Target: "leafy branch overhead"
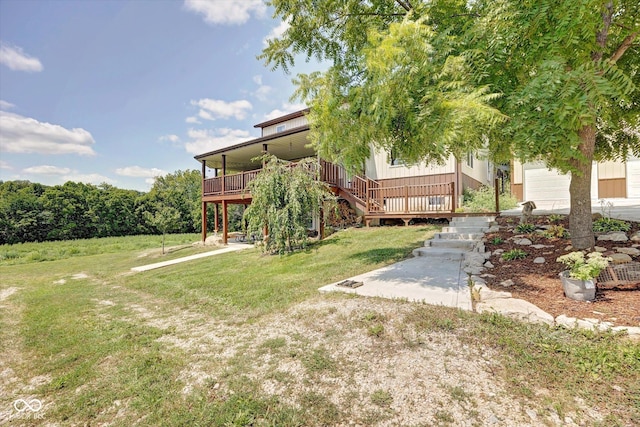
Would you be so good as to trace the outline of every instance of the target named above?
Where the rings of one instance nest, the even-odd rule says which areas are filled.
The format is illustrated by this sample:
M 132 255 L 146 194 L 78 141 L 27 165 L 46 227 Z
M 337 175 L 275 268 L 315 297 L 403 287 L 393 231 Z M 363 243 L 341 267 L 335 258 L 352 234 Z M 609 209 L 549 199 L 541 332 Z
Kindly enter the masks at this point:
M 326 64 L 326 71 L 297 75 L 297 95 L 311 107 L 311 139 L 321 155 L 359 172 L 373 147 L 390 152 L 407 163 L 441 163 L 485 147 L 492 160 L 543 161 L 549 167 L 572 173 L 570 222 L 573 247 L 582 248 L 594 244 L 590 224 L 590 177 L 592 160 L 624 159 L 631 154 L 640 155 L 640 50 L 638 44 L 640 28 L 640 4 L 635 0 L 518 1 L 514 0 L 473 1 L 453 0 L 370 1 L 338 0 L 327 2 L 302 2 L 295 0 L 273 0 L 275 14 L 291 25 L 281 37 L 270 41 L 259 57 L 273 67 L 289 71 L 300 55 Z

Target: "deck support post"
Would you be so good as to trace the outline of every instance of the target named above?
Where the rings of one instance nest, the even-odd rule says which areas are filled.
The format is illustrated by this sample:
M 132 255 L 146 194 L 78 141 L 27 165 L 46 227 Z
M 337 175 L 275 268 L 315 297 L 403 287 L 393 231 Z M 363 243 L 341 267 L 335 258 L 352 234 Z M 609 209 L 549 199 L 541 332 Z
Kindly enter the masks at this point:
M 227 201 L 223 199 L 222 204 L 222 220 L 223 232 L 222 241 L 224 245 L 228 245 L 228 210 Z
M 220 204 L 216 203 L 214 205 L 214 230 L 216 234 L 218 233 L 219 229 L 219 205 Z
M 404 225 L 407 226 L 409 225 L 410 219 L 403 218 Z
M 324 238 L 325 228 L 324 214 L 324 210 L 321 206 L 320 208 L 319 215 L 319 224 L 318 237 L 320 241 Z
M 455 213 L 457 206 L 457 198 L 455 182 L 451 182 L 451 212 L 454 213 Z
M 207 202 L 203 200 L 202 205 L 202 240 L 203 244 L 206 240 L 207 236 Z
M 499 195 L 500 191 L 499 190 L 499 182 L 498 178 L 495 178 L 494 186 L 495 192 L 495 212 L 498 214 L 500 212 Z

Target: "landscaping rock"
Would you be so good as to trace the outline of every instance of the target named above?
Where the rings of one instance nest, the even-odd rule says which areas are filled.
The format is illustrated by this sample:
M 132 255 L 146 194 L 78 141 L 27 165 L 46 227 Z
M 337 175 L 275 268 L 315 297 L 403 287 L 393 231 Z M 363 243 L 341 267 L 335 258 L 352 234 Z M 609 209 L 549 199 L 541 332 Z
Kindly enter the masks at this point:
M 489 268 L 494 268 L 494 265 L 489 261 L 488 261 L 484 263 L 484 267 Z
M 599 236 L 598 236 L 597 240 L 600 241 L 606 241 L 625 242 L 629 240 L 625 232 L 610 232 L 609 233 L 603 234 Z
M 544 257 L 536 257 L 533 262 L 533 263 L 538 264 L 544 264 L 546 261 Z
M 515 283 L 510 279 L 500 282 L 500 285 L 504 287 L 509 287 L 514 286 Z
M 573 246 L 571 245 L 567 245 L 569 246 L 566 246 L 564 250 L 566 251 L 570 251 L 573 250 Z
M 640 242 L 640 231 L 637 231 L 630 239 L 631 241 L 636 242 Z
M 494 250 L 492 254 L 497 256 L 501 255 L 504 251 L 504 249 L 497 249 L 495 250 Z
M 576 327 L 577 322 L 577 318 L 569 317 L 565 315 L 560 315 L 555 318 L 555 321 L 556 325 L 561 326 L 568 328 L 572 328 Z
M 602 253 L 607 251 L 607 248 L 599 246 L 594 246 L 594 250 L 597 252 L 598 252 Z
M 554 317 L 527 301 L 515 298 L 499 298 L 481 302 L 477 306 L 477 311 L 480 313 L 487 311 L 492 312 L 498 312 L 506 316 L 534 323 L 542 323 L 550 325 L 554 325 Z
M 617 248 L 613 248 L 619 253 L 626 254 L 632 256 L 636 256 L 640 255 L 640 249 L 635 248 L 631 247 L 615 247 Z
M 616 264 L 622 264 L 627 263 L 632 261 L 632 259 L 629 255 L 622 253 L 615 253 L 609 256 L 611 258 L 613 263 Z
M 520 239 L 514 240 L 514 243 L 518 245 L 522 245 L 527 246 L 532 244 L 532 241 L 526 238 L 522 238 Z

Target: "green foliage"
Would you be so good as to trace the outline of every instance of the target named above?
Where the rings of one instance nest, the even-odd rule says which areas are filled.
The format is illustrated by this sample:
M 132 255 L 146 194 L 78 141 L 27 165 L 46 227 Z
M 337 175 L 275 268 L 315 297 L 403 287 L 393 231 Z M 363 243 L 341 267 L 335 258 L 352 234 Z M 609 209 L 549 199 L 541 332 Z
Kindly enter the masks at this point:
M 535 231 L 537 227 L 533 224 L 529 223 L 521 223 L 516 226 L 515 231 L 518 233 L 526 234 L 531 233 Z
M 316 161 L 312 159 L 304 159 L 294 164 L 289 163 L 270 155 L 266 160 L 265 166 L 255 179 L 249 183 L 249 190 L 252 196 L 252 203 L 245 211 L 244 218 L 247 222 L 247 229 L 249 233 L 261 233 L 265 226 L 268 231 L 268 236 L 265 240 L 263 248 L 266 252 L 283 254 L 306 246 L 308 242 L 308 229 L 311 225 L 313 216 L 320 214 L 320 210 L 324 205 L 326 209 L 334 199 L 326 184 L 317 179 Z
M 561 263 L 569 267 L 570 277 L 581 280 L 591 280 L 597 277 L 604 268 L 606 268 L 611 260 L 609 257 L 605 257 L 599 252 L 588 253 L 586 259 L 583 252 L 577 251 L 558 257 L 556 261 Z
M 146 212 L 146 220 L 162 234 L 162 253 L 165 254 L 165 237 L 166 233 L 177 230 L 179 226 L 180 212 L 173 207 L 159 204 L 154 214 Z
M 495 236 L 489 241 L 494 245 L 498 245 L 504 242 L 504 241 L 501 237 L 497 236 Z
M 564 215 L 558 214 L 552 214 L 550 215 L 549 215 L 548 219 L 550 223 L 556 223 L 562 221 L 565 217 Z
M 565 238 L 569 237 L 569 232 L 561 225 L 553 225 L 543 232 L 543 235 L 548 238 Z
M 508 261 L 520 259 L 524 259 L 528 255 L 524 250 L 520 249 L 511 249 L 511 250 L 504 252 L 501 256 L 502 260 Z
M 463 200 L 463 210 L 466 212 L 495 212 L 495 191 L 493 187 L 482 186 L 476 190 L 469 188 L 465 189 Z M 499 196 L 499 204 L 501 210 L 510 209 L 517 206 L 517 200 L 515 196 L 507 193 L 501 193 Z
M 626 222 L 627 221 L 606 217 L 602 217 L 594 220 L 592 226 L 594 232 L 600 232 L 621 231 L 625 232 L 629 231 L 631 227 L 630 223 Z

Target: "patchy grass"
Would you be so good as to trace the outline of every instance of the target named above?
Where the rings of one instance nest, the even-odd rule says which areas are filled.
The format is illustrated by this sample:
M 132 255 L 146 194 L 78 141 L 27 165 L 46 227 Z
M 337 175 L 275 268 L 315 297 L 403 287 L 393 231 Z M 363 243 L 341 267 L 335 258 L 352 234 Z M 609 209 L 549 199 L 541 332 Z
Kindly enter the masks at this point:
M 32 260 L 0 265 L 0 420 L 9 419 L 19 425 L 57 424 L 64 425 L 247 425 L 314 426 L 344 424 L 447 425 L 466 419 L 468 424 L 481 424 L 494 413 L 507 424 L 532 423 L 521 408 L 533 408 L 544 425 L 552 413 L 586 425 L 632 425 L 640 423 L 640 346 L 617 335 L 566 330 L 520 323 L 495 314 L 480 314 L 407 302 L 360 298 L 347 295 L 318 295 L 317 287 L 373 269 L 406 256 L 434 231 L 426 226 L 351 230 L 340 232 L 302 252 L 284 256 L 262 256 L 258 249 L 226 254 L 138 274 L 129 273 L 131 267 L 148 262 L 139 255 L 155 244 L 133 240 L 117 250 L 106 242 L 102 252 L 89 255 L 78 254 L 51 261 Z M 44 403 L 38 419 L 14 411 L 15 400 L 35 398 Z M 602 415 L 597 419 L 588 414 L 594 410 Z

